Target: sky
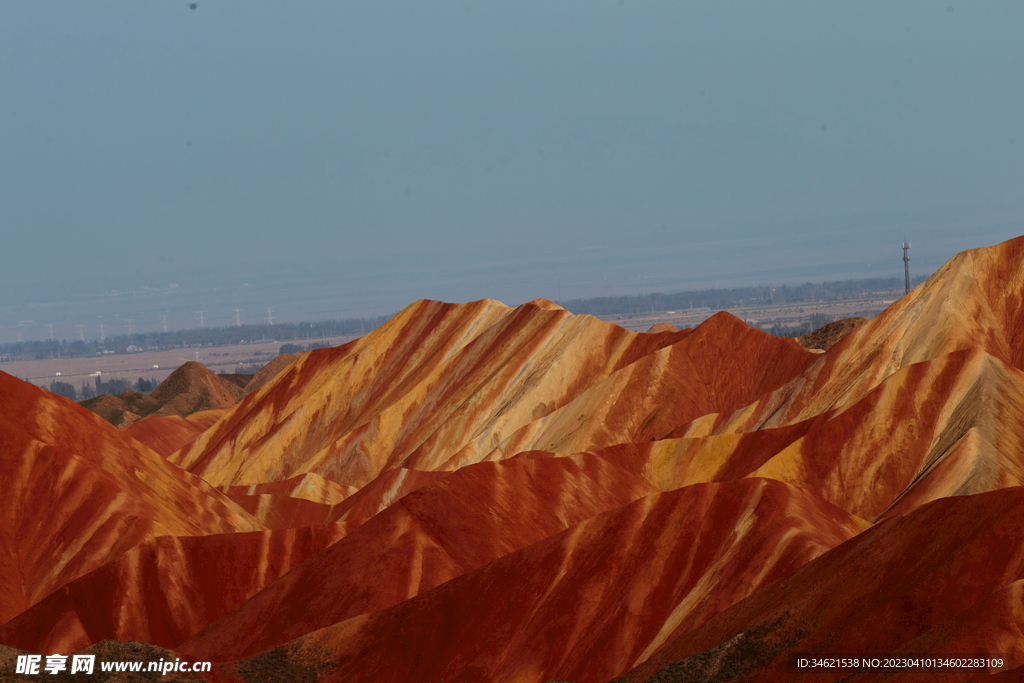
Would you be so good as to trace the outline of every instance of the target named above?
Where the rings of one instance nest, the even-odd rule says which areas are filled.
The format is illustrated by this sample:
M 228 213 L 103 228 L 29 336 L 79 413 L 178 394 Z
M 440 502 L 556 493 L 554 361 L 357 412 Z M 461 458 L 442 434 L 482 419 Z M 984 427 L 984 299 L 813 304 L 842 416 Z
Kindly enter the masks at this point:
M 106 320 L 108 335 L 133 316 L 135 329 L 197 326 L 200 309 L 207 325 L 262 320 L 303 320 L 388 314 L 419 298 L 465 301 L 489 297 L 513 305 L 539 297 L 559 300 L 613 294 L 902 275 L 902 240 L 911 241 L 911 273 L 928 274 L 962 249 L 994 244 L 1024 232 L 1024 2 L 705 2 L 670 0 L 277 1 L 175 0 L 79 1 L 0 2 L 0 343 L 15 334 L 42 339 L 54 323 L 59 336 L 98 335 L 97 324 Z

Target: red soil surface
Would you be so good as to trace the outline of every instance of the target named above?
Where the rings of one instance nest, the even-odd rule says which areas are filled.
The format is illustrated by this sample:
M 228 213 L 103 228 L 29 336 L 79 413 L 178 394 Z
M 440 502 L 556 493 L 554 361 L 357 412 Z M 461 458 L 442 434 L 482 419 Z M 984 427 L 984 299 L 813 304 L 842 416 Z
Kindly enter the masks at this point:
M 6 621 L 75 578 L 94 569 L 149 538 L 170 533 L 198 535 L 263 529 L 261 524 L 203 481 L 177 468 L 136 441 L 125 438 L 107 422 L 69 400 L 54 395 L 0 372 L 0 463 L 4 472 L 14 473 L 0 502 L 0 537 L 4 551 L 0 555 L 0 619 Z
M 653 491 L 644 482 L 591 456 L 578 459 L 522 460 L 474 465 L 460 470 L 405 497 L 226 616 L 218 620 L 181 646 L 180 651 L 194 658 L 223 660 L 253 655 L 320 628 L 363 614 L 392 606 L 527 545 L 542 540 L 576 522 L 627 503 Z
M 165 416 L 151 415 L 135 422 L 124 428 L 123 433 L 128 436 L 137 440 L 165 457 L 191 442 L 204 430 L 198 425 L 180 416 Z
M 239 496 L 268 494 L 302 499 L 332 505 L 345 501 L 353 491 L 346 489 L 335 483 L 313 474 L 305 474 L 286 480 L 243 486 L 226 486 L 221 489 L 231 497 Z
M 441 680 L 462 681 L 511 680 L 542 683 L 553 679 L 601 683 L 631 665 L 672 623 L 700 624 L 758 588 L 785 576 L 812 558 L 863 530 L 864 524 L 792 487 L 762 479 L 740 482 L 698 485 L 642 498 L 629 505 L 588 520 L 392 608 L 345 621 L 289 644 L 286 653 L 297 661 L 334 662 L 338 665 L 321 678 L 325 681 Z M 200 654 L 186 646 L 183 650 L 193 657 Z
M 32 652 L 67 652 L 82 649 L 104 639 L 137 640 L 173 649 L 215 618 L 220 617 L 318 551 L 340 539 L 360 522 L 352 522 L 287 530 L 190 537 L 163 536 L 138 545 L 115 560 L 71 582 L 0 628 L 0 640 L 9 645 Z M 154 592 L 154 582 L 164 588 Z
M 794 676 L 786 658 L 795 652 L 918 653 L 1024 653 L 1024 612 L 1021 608 L 1021 581 L 1024 577 L 1024 528 L 1018 523 L 1024 512 L 1024 489 L 1018 487 L 979 495 L 948 498 L 935 501 L 873 528 L 798 569 L 791 576 L 747 598 L 698 628 L 683 625 L 655 655 L 621 680 L 642 681 L 663 666 L 711 648 L 757 625 L 771 624 L 776 639 L 786 642 L 765 665 L 740 681 L 778 681 Z M 835 676 L 805 676 L 800 680 L 834 680 Z M 849 680 L 880 680 L 878 673 Z

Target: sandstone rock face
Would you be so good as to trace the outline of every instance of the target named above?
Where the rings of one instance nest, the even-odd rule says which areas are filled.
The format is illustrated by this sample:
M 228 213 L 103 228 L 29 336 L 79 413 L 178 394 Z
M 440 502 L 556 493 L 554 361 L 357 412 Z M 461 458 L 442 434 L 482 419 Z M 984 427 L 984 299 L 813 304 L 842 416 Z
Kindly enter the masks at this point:
M 0 644 L 28 651 L 117 650 L 116 641 L 141 641 L 154 651 L 219 662 L 209 681 L 545 681 L 818 680 L 790 668 L 795 653 L 1010 654 L 1024 660 L 1024 237 L 960 254 L 872 321 L 842 321 L 801 342 L 772 337 L 723 312 L 690 331 L 663 326 L 638 334 L 539 300 L 514 308 L 489 300 L 458 304 L 416 301 L 379 329 L 344 346 L 287 357 L 243 388 L 191 366 L 158 398 L 190 414 L 146 416 L 119 431 L 79 406 L 0 373 L 0 450 L 9 494 L 0 504 Z M 950 672 L 908 671 L 823 673 L 820 680 L 939 680 Z M 1024 671 L 989 669 L 971 671 L 970 680 L 1020 680 Z
M 117 429 L 81 406 L 0 372 L 0 460 L 6 483 L 5 495 L 0 499 L 0 536 L 4 553 L 0 554 L 0 619 L 6 621 L 75 578 L 101 566 L 141 542 L 164 535 L 197 535 L 262 530 L 263 526 L 223 494 L 193 475 L 184 472 L 136 441 L 124 437 Z

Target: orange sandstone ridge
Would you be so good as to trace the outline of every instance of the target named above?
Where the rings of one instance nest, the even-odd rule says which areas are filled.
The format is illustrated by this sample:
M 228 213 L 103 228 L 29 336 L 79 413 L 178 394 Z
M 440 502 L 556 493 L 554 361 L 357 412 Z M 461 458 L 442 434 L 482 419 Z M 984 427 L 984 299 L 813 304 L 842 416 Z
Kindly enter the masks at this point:
M 374 332 L 343 346 L 284 357 L 243 389 L 191 363 L 153 393 L 167 410 L 118 429 L 79 406 L 0 373 L 0 455 L 10 482 L 0 518 L 0 644 L 25 652 L 148 651 L 217 662 L 204 681 L 253 682 L 265 680 L 523 682 L 865 680 L 1023 680 L 1024 656 L 1024 237 L 963 253 L 871 321 L 841 321 L 798 342 L 765 334 L 722 312 L 690 331 L 660 325 L 640 334 L 539 300 L 514 308 L 489 300 L 463 304 L 416 301 Z M 1009 664 L 963 672 L 796 671 L 790 661 L 799 653 L 1001 654 Z

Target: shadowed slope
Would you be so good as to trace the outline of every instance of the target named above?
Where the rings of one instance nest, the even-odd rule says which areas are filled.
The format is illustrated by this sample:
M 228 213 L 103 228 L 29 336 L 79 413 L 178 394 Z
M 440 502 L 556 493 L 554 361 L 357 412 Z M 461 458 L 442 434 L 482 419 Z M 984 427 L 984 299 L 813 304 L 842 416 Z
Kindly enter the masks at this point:
M 326 524 L 333 521 L 334 506 L 282 495 L 266 494 L 229 494 L 229 498 L 268 529 L 285 529 Z
M 426 472 L 401 468 L 383 471 L 378 477 L 338 505 L 332 510 L 330 518 L 333 521 L 348 519 L 370 518 L 390 506 L 393 502 L 418 489 L 448 476 L 451 472 Z
M 350 502 L 342 511 L 339 504 L 346 500 L 354 488 L 345 489 L 339 485 L 314 474 L 306 474 L 286 480 L 246 486 L 225 486 L 220 489 L 230 498 L 270 529 L 282 529 L 329 523 L 349 519 L 368 518 L 377 512 L 364 515 L 344 515 L 344 511 L 354 507 Z
M 129 425 L 122 430 L 125 435 L 135 439 L 165 457 L 194 440 L 203 430 L 199 425 L 180 416 L 164 416 L 150 415 Z
M 243 486 L 225 486 L 220 489 L 229 496 L 269 494 L 307 500 L 313 502 L 334 505 L 348 498 L 355 491 L 351 489 L 346 489 L 335 483 L 325 479 L 315 474 L 305 474 L 286 480 Z
M 337 541 L 361 522 L 351 522 L 312 528 L 194 537 L 160 537 L 136 546 L 115 560 L 75 580 L 0 628 L 0 643 L 35 652 L 67 652 L 81 649 L 105 639 L 134 640 L 169 648 L 178 645 L 214 619 L 221 616 L 318 551 Z
M 622 678 L 622 682 L 641 682 L 664 666 L 709 649 L 761 624 L 772 624 L 773 638 L 788 644 L 778 650 L 763 667 L 736 680 L 774 682 L 792 677 L 785 658 L 797 652 L 838 653 L 890 653 L 913 650 L 922 654 L 952 652 L 943 648 L 954 643 L 971 646 L 970 653 L 1024 652 L 1024 619 L 1014 599 L 1024 576 L 1024 488 L 1018 488 L 938 500 L 881 523 L 804 566 L 785 579 L 763 589 L 696 629 L 683 624 L 654 656 Z
M 361 614 L 389 607 L 502 556 L 561 531 L 572 524 L 650 493 L 652 489 L 639 479 L 592 456 L 540 460 L 518 460 L 469 466 L 406 496 L 336 544 L 322 552 L 189 640 L 179 649 L 193 658 L 224 660 L 255 654 L 314 630 Z
M 174 467 L 157 454 L 133 440 L 123 438 L 114 427 L 78 405 L 0 372 L 0 465 L 10 476 L 0 507 L 0 620 L 7 620 L 67 582 L 95 568 L 142 541 L 160 535 L 198 535 L 263 529 L 259 523 L 221 494 L 197 478 Z
M 574 316 L 550 304 L 529 303 L 513 310 L 489 300 L 458 305 L 421 301 L 408 307 L 379 329 L 345 346 L 308 352 L 274 381 L 249 396 L 222 422 L 171 458 L 217 485 L 259 483 L 313 471 L 346 486 L 361 487 L 388 468 L 438 469 L 456 450 L 462 450 L 464 463 L 479 461 L 516 428 L 556 409 L 609 374 L 666 345 L 685 337 L 690 331 L 652 335 L 636 334 L 586 316 Z
M 963 612 L 934 626 L 921 635 L 901 645 L 898 649 L 898 653 L 974 653 L 983 654 L 1008 653 L 1010 657 L 1005 658 L 1007 668 L 1024 666 L 1024 578 L 1008 584 Z M 877 672 L 865 673 L 853 676 L 851 680 L 861 683 L 884 680 L 888 681 L 929 683 L 939 678 L 934 671 L 921 672 L 905 671 L 893 676 L 884 677 Z M 960 680 L 988 680 L 988 669 L 984 668 L 972 675 L 966 671 L 956 677 Z M 1024 671 L 1018 671 L 1015 681 L 1020 681 Z
M 645 497 L 624 507 L 577 524 L 566 531 L 490 563 L 480 569 L 394 607 L 326 628 L 289 644 L 283 651 L 290 660 L 314 664 L 337 663 L 323 669 L 322 681 L 423 681 L 540 683 L 554 679 L 599 683 L 626 669 L 680 623 L 698 625 L 717 612 L 866 528 L 863 522 L 784 484 L 763 479 L 701 485 Z

